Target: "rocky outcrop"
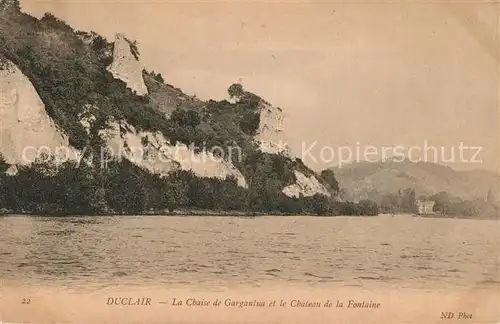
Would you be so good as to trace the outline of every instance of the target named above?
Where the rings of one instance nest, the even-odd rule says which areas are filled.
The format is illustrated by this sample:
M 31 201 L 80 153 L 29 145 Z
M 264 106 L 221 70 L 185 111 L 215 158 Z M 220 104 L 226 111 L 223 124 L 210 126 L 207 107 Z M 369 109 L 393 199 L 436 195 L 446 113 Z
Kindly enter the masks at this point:
M 25 165 L 29 164 L 43 153 L 62 158 L 67 155 L 68 158 L 74 157 L 75 151 L 69 146 L 68 139 L 56 126 L 52 119 L 47 115 L 44 104 L 30 81 L 13 62 L 0 58 L 0 152 L 4 157 L 7 163 L 14 165 L 18 164 Z
M 258 133 L 256 137 L 262 152 L 272 154 L 284 154 L 291 157 L 291 152 L 286 141 L 285 130 L 284 115 L 281 108 L 275 107 L 268 103 L 266 102 L 261 104 L 260 111 L 260 123 Z
M 9 166 L 9 167 L 5 173 L 6 174 L 9 176 L 14 176 L 18 174 L 18 170 L 16 165 L 13 165 Z
M 127 87 L 140 96 L 148 94 L 148 90 L 143 79 L 143 73 L 144 67 L 140 61 L 137 49 L 134 43 L 129 40 L 122 34 L 117 34 L 115 38 L 113 53 L 113 62 L 108 68 L 115 78 L 120 80 L 126 83 Z
M 90 131 L 94 124 L 96 120 L 95 115 L 97 111 L 99 108 L 93 105 L 88 104 L 83 107 L 83 108 L 82 112 L 78 115 L 78 119 L 80 123 L 84 128 L 88 135 L 89 133 L 90 135 Z
M 260 123 L 258 133 L 255 139 L 259 144 L 261 152 L 272 154 L 281 154 L 292 159 L 296 159 L 287 143 L 285 132 L 284 112 L 281 108 L 273 106 L 266 102 L 262 102 L 260 109 Z M 319 182 L 315 176 L 308 177 L 298 171 L 294 171 L 297 180 L 295 184 L 285 187 L 282 192 L 289 197 L 300 197 L 300 195 L 307 197 L 313 196 L 316 194 L 331 196 L 331 193 Z
M 294 197 L 299 198 L 301 195 L 305 197 L 310 197 L 316 194 L 321 194 L 330 197 L 331 195 L 329 191 L 318 181 L 314 175 L 308 177 L 302 173 L 298 171 L 294 171 L 296 179 L 296 183 L 292 185 L 285 187 L 282 192 L 289 197 Z
M 171 172 L 177 170 L 193 171 L 197 176 L 204 177 L 215 177 L 220 179 L 224 179 L 229 176 L 235 177 L 239 186 L 247 188 L 247 184 L 245 178 L 237 168 L 230 163 L 222 159 L 217 158 L 211 152 L 196 152 L 192 149 L 182 144 L 172 145 L 159 133 L 141 132 L 137 132 L 134 127 L 124 122 L 119 122 L 113 121 L 110 126 L 110 129 L 102 132 L 101 135 L 107 144 L 111 155 L 115 158 L 125 158 L 139 166 L 158 174 L 166 175 Z
M 112 121 L 107 129 L 100 132 L 101 136 L 107 144 L 111 159 L 117 159 L 125 158 L 134 163 L 154 173 L 166 174 L 178 168 L 178 165 L 173 161 L 160 155 L 159 152 L 164 143 L 166 142 L 162 135 L 145 132 L 136 132 L 134 127 L 124 122 Z

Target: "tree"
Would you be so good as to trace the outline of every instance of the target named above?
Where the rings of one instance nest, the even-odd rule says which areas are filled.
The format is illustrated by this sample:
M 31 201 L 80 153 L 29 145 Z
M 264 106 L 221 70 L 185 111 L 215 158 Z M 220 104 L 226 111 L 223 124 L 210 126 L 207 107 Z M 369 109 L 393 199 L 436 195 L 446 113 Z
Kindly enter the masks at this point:
M 325 196 L 320 194 L 315 194 L 311 199 L 310 206 L 311 204 L 311 210 L 315 213 L 319 215 L 324 215 L 328 213 L 330 208 L 330 204 L 328 199 L 329 198 Z
M 144 184 L 142 179 L 136 171 L 136 167 L 126 160 L 120 163 L 116 162 L 109 164 L 106 176 L 106 197 L 109 207 L 115 211 L 121 213 L 128 213 L 139 214 L 145 211 L 146 205 L 146 194 Z
M 164 195 L 164 199 L 166 206 L 170 213 L 171 213 L 180 206 L 187 204 L 187 194 L 186 185 L 179 179 L 171 177 L 167 181 L 165 187 Z
M 0 155 L 0 209 L 3 208 L 7 208 L 7 190 L 6 175 L 5 173 L 8 169 L 8 165 L 1 154 Z
M 401 208 L 405 211 L 409 213 L 413 213 L 417 212 L 417 210 L 415 190 L 410 188 L 407 188 L 403 191 L 402 198 Z
M 359 208 L 358 214 L 362 215 L 367 216 L 375 216 L 379 214 L 379 210 L 377 204 L 374 202 L 370 200 L 362 200 L 358 202 Z
M 72 28 L 63 20 L 58 18 L 50 12 L 46 12 L 42 18 L 41 17 L 41 22 L 49 25 L 55 28 L 62 30 L 72 30 Z
M 331 188 L 336 196 L 339 192 L 339 185 L 334 173 L 331 169 L 326 169 L 321 172 L 321 176 Z
M 230 86 L 227 91 L 231 99 L 235 98 L 236 99 L 240 99 L 245 93 L 245 91 L 242 85 L 238 83 L 235 83 Z
M 0 156 L 0 177 L 5 174 L 6 171 L 8 170 L 9 166 L 6 161 L 2 155 L 1 153 Z
M 497 201 L 496 200 L 491 189 L 488 190 L 487 199 L 487 203 L 489 204 L 493 204 Z
M 260 114 L 252 111 L 245 111 L 242 116 L 239 125 L 242 131 L 247 134 L 251 136 L 255 136 L 260 126 Z
M 54 181 L 60 185 L 61 192 L 59 194 L 61 198 L 59 203 L 62 209 L 65 213 L 78 214 L 92 214 L 100 212 L 105 209 L 105 204 L 104 197 L 105 193 L 98 182 L 95 171 L 90 166 L 85 163 L 79 165 L 73 161 L 68 161 L 59 167 L 56 175 Z
M 396 212 L 400 210 L 399 202 L 399 198 L 397 194 L 393 193 L 388 193 L 382 197 L 380 205 L 382 212 L 394 214 Z
M 159 73 L 155 75 L 154 79 L 157 81 L 161 83 L 164 83 L 164 79 L 161 73 Z
M 435 202 L 433 209 L 434 212 L 438 212 L 442 214 L 448 214 L 450 210 L 451 204 L 451 197 L 447 192 L 443 191 L 430 197 L 429 199 Z
M 101 36 L 100 35 L 96 35 L 93 39 L 91 43 L 91 47 L 95 52 L 99 54 L 103 52 L 101 51 L 105 51 L 108 46 L 108 42 Z
M 133 40 L 133 41 L 126 38 L 124 39 L 129 43 L 130 49 L 130 50 L 132 54 L 136 60 L 139 60 L 140 54 L 138 48 L 138 42 L 135 40 Z
M 197 127 L 201 122 L 201 118 L 198 112 L 194 110 L 175 109 L 172 113 L 170 119 L 171 123 L 175 125 L 183 128 L 189 126 L 193 127 Z

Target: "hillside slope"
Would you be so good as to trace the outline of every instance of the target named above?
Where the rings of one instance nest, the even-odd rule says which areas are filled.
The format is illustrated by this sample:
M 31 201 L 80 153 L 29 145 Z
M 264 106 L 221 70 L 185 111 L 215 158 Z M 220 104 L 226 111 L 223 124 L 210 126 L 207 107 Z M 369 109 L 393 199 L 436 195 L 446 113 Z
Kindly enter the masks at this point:
M 446 166 L 422 162 L 416 163 L 406 160 L 401 162 L 389 161 L 373 163 L 356 163 L 333 169 L 337 179 L 340 183 L 343 197 L 354 200 L 365 199 L 379 200 L 382 195 L 396 192 L 408 188 L 414 189 L 417 197 L 422 196 L 429 196 L 444 191 L 455 197 L 472 200 L 478 198 L 486 198 L 490 189 L 495 197 L 500 197 L 500 176 L 492 172 L 482 170 L 466 171 L 458 171 Z
M 0 0 L 0 76 L 2 96 L 9 99 L 2 103 L 0 127 L 5 140 L 0 143 L 0 164 L 8 167 L 14 165 L 19 169 L 17 176 L 0 180 L 8 183 L 1 197 L 12 210 L 28 211 L 39 208 L 64 212 L 94 212 L 103 209 L 125 212 L 182 206 L 186 207 L 270 211 L 306 212 L 336 195 L 335 183 L 317 174 L 292 155 L 286 146 L 285 130 L 282 124 L 282 110 L 252 93 L 245 91 L 241 85 L 234 85 L 227 89 L 232 101 L 201 101 L 166 83 L 162 75 L 146 71 L 140 60 L 140 48 L 136 42 L 119 33 L 112 43 L 94 32 L 76 31 L 66 23 L 49 13 L 38 19 L 22 12 L 16 0 Z M 47 146 L 50 159 L 20 160 L 21 153 L 28 144 L 36 150 Z M 38 194 L 42 190 L 47 190 L 49 184 L 60 188 L 60 198 Z M 88 192 L 89 202 L 75 203 L 77 197 Z M 67 160 L 57 159 L 56 148 L 66 153 Z M 232 154 L 236 147 L 238 154 Z

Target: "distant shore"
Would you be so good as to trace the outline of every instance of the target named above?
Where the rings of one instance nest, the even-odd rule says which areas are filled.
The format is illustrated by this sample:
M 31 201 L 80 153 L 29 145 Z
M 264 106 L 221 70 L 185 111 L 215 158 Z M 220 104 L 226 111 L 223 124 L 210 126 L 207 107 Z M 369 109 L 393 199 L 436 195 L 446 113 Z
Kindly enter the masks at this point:
M 19 216 L 60 217 L 79 217 L 102 216 L 198 216 L 231 217 L 251 217 L 274 216 L 300 216 L 323 217 L 343 217 L 347 216 L 352 217 L 403 217 L 401 216 L 420 218 L 449 219 L 467 219 L 490 220 L 498 220 L 499 218 L 475 217 L 456 215 L 446 215 L 436 214 L 422 215 L 406 213 L 392 214 L 382 213 L 374 216 L 362 215 L 337 215 L 306 213 L 294 213 L 272 212 L 273 213 L 259 212 L 231 211 L 205 210 L 193 209 L 181 209 L 171 212 L 163 210 L 161 211 L 152 211 L 139 214 L 131 214 L 112 212 L 93 214 L 75 214 L 53 213 L 20 212 L 16 212 L 11 210 L 1 209 L 0 212 L 0 216 Z
M 110 212 L 94 214 L 82 214 L 80 215 L 76 214 L 54 213 L 26 212 L 17 212 L 5 209 L 0 211 L 0 216 L 11 216 L 16 215 L 35 216 L 58 217 L 87 216 L 208 216 L 247 217 L 270 216 L 311 216 L 332 217 L 336 217 L 333 215 L 322 215 L 311 213 L 292 213 L 274 212 L 270 213 L 264 212 L 226 211 L 210 210 L 188 209 L 180 209 L 170 212 L 165 210 L 145 212 L 140 214 L 130 214 L 126 213 Z
M 488 220 L 493 220 L 500 219 L 500 215 L 496 218 L 491 218 L 478 216 L 476 217 L 462 215 L 458 215 L 436 214 L 415 214 L 405 213 L 401 213 L 399 214 L 380 214 L 377 216 L 381 216 L 390 217 L 388 216 L 397 217 L 406 216 L 410 217 L 421 218 L 447 219 L 467 219 Z

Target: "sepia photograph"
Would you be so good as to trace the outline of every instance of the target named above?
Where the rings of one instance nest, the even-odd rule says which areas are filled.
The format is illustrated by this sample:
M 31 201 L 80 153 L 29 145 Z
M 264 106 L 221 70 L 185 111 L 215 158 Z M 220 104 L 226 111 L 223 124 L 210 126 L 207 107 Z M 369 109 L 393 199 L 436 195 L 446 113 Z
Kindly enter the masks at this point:
M 0 0 L 0 324 L 343 324 L 500 323 L 500 2 L 483 0 L 224 0 Z

